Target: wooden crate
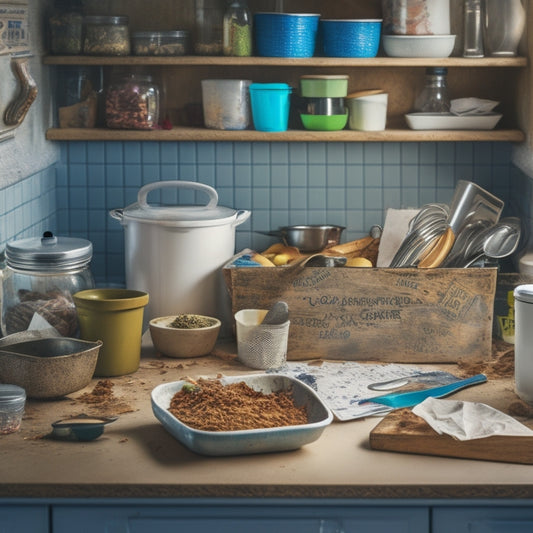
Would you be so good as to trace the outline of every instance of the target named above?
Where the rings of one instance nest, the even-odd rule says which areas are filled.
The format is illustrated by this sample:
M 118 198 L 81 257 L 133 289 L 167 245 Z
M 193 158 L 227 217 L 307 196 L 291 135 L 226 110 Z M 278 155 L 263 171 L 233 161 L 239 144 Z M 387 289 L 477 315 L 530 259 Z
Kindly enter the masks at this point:
M 337 360 L 374 360 L 388 362 L 409 362 L 416 363 L 456 362 L 460 359 L 481 359 L 491 354 L 493 310 L 497 271 L 493 268 L 447 269 L 334 268 L 291 267 L 263 268 L 229 267 L 222 270 L 230 292 L 233 312 L 246 308 L 266 309 L 279 300 L 287 301 L 290 313 L 290 326 L 288 352 L 288 360 L 300 360 L 321 358 Z

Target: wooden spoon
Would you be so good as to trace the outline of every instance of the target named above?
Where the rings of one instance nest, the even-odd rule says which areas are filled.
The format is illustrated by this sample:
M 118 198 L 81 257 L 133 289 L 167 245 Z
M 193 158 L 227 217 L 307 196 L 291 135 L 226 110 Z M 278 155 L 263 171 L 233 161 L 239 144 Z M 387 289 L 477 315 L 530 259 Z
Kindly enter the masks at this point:
M 448 227 L 444 233 L 439 237 L 435 244 L 426 255 L 422 258 L 418 264 L 418 268 L 436 268 L 441 265 L 453 246 L 455 239 L 455 235 L 451 227 Z

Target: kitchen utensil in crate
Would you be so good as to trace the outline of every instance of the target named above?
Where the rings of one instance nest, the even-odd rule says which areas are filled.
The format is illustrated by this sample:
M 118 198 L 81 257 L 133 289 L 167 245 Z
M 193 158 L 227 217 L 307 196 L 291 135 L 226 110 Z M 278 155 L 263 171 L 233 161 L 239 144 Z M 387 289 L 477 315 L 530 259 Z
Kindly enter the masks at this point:
M 244 365 L 257 369 L 275 369 L 280 368 L 286 363 L 289 326 L 291 321 L 287 320 L 280 324 L 264 324 L 263 321 L 269 310 L 249 309 L 242 309 L 235 314 L 238 358 Z

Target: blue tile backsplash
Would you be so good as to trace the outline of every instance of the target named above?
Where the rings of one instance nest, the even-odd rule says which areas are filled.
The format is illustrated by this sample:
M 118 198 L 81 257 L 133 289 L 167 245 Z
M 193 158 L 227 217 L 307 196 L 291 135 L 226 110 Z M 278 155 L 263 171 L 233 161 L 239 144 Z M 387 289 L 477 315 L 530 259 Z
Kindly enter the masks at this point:
M 457 179 L 473 180 L 504 200 L 510 213 L 529 211 L 528 181 L 511 163 L 512 144 L 506 143 L 324 143 L 138 142 L 63 142 L 60 158 L 56 165 L 1 191 L 0 200 L 0 244 L 10 239 L 39 234 L 47 228 L 60 234 L 88 238 L 94 245 L 93 273 L 99 283 L 124 283 L 123 230 L 119 222 L 108 215 L 111 209 L 124 207 L 136 201 L 138 189 L 145 184 L 160 180 L 178 180 L 198 181 L 213 186 L 218 192 L 220 205 L 253 211 L 251 218 L 237 229 L 236 248 L 266 248 L 272 239 L 255 232 L 289 224 L 327 223 L 347 226 L 342 240 L 351 240 L 365 235 L 373 224 L 383 224 L 386 208 L 418 207 L 429 202 L 450 202 Z M 149 203 L 163 202 L 167 204 L 206 202 L 206 198 L 189 190 L 164 189 L 149 194 Z

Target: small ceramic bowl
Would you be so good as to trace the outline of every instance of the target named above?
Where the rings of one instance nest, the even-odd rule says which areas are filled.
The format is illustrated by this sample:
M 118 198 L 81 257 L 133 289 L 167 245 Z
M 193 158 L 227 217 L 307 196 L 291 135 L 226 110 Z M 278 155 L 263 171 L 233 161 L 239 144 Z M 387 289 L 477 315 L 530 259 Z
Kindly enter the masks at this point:
M 303 112 L 300 116 L 305 129 L 319 131 L 336 131 L 344 129 L 348 120 L 348 113 L 336 115 L 317 115 L 303 114 Z
M 98 341 L 94 342 L 71 338 L 59 337 L 53 337 L 11 344 L 0 348 L 0 382 L 9 383 L 20 386 L 25 389 L 27 397 L 43 399 L 60 397 L 79 390 L 86 386 L 90 381 L 95 371 L 98 355 L 102 342 Z
M 221 326 L 221 321 L 213 317 L 191 314 L 182 314 L 155 318 L 148 322 L 153 343 L 157 351 L 166 356 L 178 358 L 186 358 L 203 356 L 209 354 L 213 349 L 216 343 Z M 178 318 L 186 320 L 190 318 L 200 320 L 209 324 L 201 327 L 176 327 L 171 324 Z
M 456 35 L 383 35 L 382 40 L 384 50 L 387 56 L 410 58 L 421 57 L 444 58 L 450 56 L 453 50 L 455 43 Z

